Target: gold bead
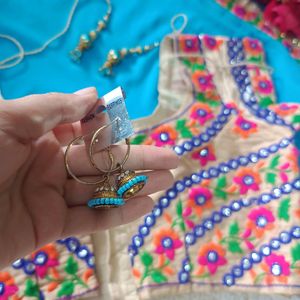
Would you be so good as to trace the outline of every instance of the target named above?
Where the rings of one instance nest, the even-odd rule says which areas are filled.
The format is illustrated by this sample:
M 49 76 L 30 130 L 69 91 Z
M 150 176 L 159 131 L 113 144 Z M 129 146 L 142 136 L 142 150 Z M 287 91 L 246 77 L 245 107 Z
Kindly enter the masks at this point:
M 93 30 L 92 32 L 91 30 L 89 34 L 91 39 L 94 40 L 96 39 L 97 35 L 96 31 Z
M 293 38 L 292 40 L 292 44 L 295 45 L 299 44 L 298 43 L 298 39 L 297 38 Z
M 143 51 L 141 47 L 137 47 L 136 50 L 137 53 L 141 54 Z
M 103 30 L 101 29 L 105 28 L 105 24 L 102 20 L 98 22 L 97 30 L 98 29 L 99 30 Z
M 146 51 L 150 50 L 150 46 L 149 45 L 145 45 L 147 46 L 144 46 L 144 50 Z
M 286 34 L 285 33 L 281 33 L 280 36 L 282 38 L 286 38 Z
M 126 48 L 122 48 L 120 51 L 120 54 L 123 58 L 126 54 L 127 56 L 128 50 Z

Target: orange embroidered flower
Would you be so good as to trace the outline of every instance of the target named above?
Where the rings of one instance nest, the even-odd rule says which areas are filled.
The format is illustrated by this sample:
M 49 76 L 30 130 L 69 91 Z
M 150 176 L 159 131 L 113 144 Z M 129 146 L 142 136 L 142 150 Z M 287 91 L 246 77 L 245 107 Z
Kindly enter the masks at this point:
M 203 187 L 199 187 L 197 188 L 193 188 L 189 190 L 189 198 L 187 204 L 188 207 L 192 207 L 195 212 L 200 218 L 201 214 L 202 216 L 203 210 L 209 209 L 213 207 L 212 199 L 213 195 L 211 191 L 208 189 Z
M 283 104 L 271 106 L 270 108 L 278 115 L 282 117 L 288 116 L 292 115 L 297 111 L 298 107 L 297 105 L 293 105 L 285 103 L 281 103 Z
M 178 39 L 179 42 L 179 46 L 180 50 L 186 53 L 190 53 L 199 52 L 200 46 L 199 39 L 197 35 L 180 35 Z
M 196 103 L 191 107 L 190 114 L 191 119 L 197 120 L 200 125 L 203 125 L 208 121 L 214 118 L 214 115 L 211 109 L 207 104 L 200 103 Z
M 212 242 L 202 246 L 202 247 L 199 251 L 197 260 L 199 265 L 204 266 L 206 266 L 208 270 L 211 275 L 215 274 L 218 268 L 224 265 L 228 262 L 227 261 L 225 257 L 225 250 L 219 245 L 213 242 Z
M 234 132 L 240 135 L 244 138 L 246 139 L 247 138 L 252 134 L 258 131 L 257 126 L 257 124 L 251 121 L 247 120 L 241 116 L 238 116 L 235 122 L 235 126 L 233 129 Z
M 183 246 L 183 242 L 180 240 L 178 235 L 174 230 L 170 229 L 162 228 L 154 235 L 153 242 L 156 248 L 155 247 L 155 252 L 159 254 L 165 254 L 169 260 L 174 260 L 175 254 L 175 250 Z
M 242 195 L 246 194 L 249 190 L 258 191 L 259 191 L 260 187 L 259 186 L 261 183 L 261 178 L 259 173 L 254 171 L 250 168 L 242 168 L 237 172 L 235 177 L 233 179 L 234 183 L 235 183 L 240 186 L 240 194 Z
M 0 300 L 6 300 L 11 299 L 11 295 L 12 296 L 18 291 L 18 287 L 15 285 L 13 277 L 7 272 L 0 272 Z
M 243 43 L 245 51 L 251 55 L 256 56 L 262 54 L 263 50 L 261 43 L 258 40 L 249 38 L 245 38 L 244 40 L 243 38 Z
M 221 45 L 222 45 L 223 41 L 219 39 L 217 39 L 213 37 L 205 35 L 203 38 L 203 40 L 205 47 L 213 51 L 214 50 L 218 50 Z
M 292 169 L 294 173 L 298 174 L 299 172 L 298 158 L 300 154 L 298 149 L 295 147 L 293 147 L 291 151 L 286 157 L 288 160 L 290 164 L 290 168 Z
M 264 207 L 260 207 L 258 208 L 252 209 L 248 215 L 248 221 L 246 227 L 249 232 L 254 232 L 254 233 L 257 238 L 261 238 L 263 235 L 265 231 L 273 229 L 274 227 L 275 218 L 271 210 L 267 209 Z
M 205 92 L 214 88 L 214 85 L 212 79 L 212 75 L 211 75 L 204 71 L 198 70 L 192 74 L 192 81 L 195 86 L 197 91 L 204 92 Z
M 33 263 L 35 264 L 35 268 L 37 276 L 41 278 L 45 277 L 47 273 L 49 268 L 52 268 L 59 265 L 58 258 L 58 253 L 55 246 L 52 244 L 48 244 L 32 254 Z
M 203 167 L 207 165 L 210 161 L 216 161 L 216 158 L 212 144 L 207 146 L 203 147 L 193 152 L 191 156 L 193 158 L 191 159 L 197 160 L 199 161 L 201 166 Z
M 169 125 L 162 125 L 155 129 L 151 135 L 152 140 L 156 141 L 155 142 L 155 145 L 161 147 L 159 146 L 170 145 L 174 145 L 178 135 L 177 131 L 171 126 Z
M 261 76 L 256 76 L 254 80 L 254 86 L 257 91 L 262 94 L 268 95 L 272 93 L 274 88 L 273 87 L 272 81 L 266 76 L 264 75 L 259 75 Z

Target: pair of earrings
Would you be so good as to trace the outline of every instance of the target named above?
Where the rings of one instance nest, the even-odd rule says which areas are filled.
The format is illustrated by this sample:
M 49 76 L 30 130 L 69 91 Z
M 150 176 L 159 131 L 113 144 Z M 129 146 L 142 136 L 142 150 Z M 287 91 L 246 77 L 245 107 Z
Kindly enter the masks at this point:
M 85 138 L 82 136 L 76 138 L 70 142 L 66 149 L 65 156 L 65 166 L 68 173 L 71 177 L 82 184 L 91 185 L 95 185 L 97 186 L 92 197 L 87 204 L 90 208 L 108 208 L 121 206 L 125 204 L 126 200 L 134 196 L 143 188 L 147 181 L 148 177 L 144 175 L 138 175 L 132 170 L 124 170 L 124 166 L 128 159 L 130 154 L 130 139 L 125 139 L 127 147 L 127 151 L 121 163 L 117 163 L 114 167 L 114 160 L 115 160 L 110 147 L 106 148 L 109 157 L 110 163 L 109 169 L 105 170 L 99 167 L 94 160 L 94 145 L 99 142 L 98 137 L 101 131 L 111 125 L 105 125 L 95 131 L 91 140 L 89 148 L 89 159 L 94 168 L 98 170 L 102 178 L 95 182 L 87 182 L 77 177 L 72 171 L 69 164 L 68 156 L 71 146 L 80 140 Z M 113 184 L 112 181 L 116 181 Z
M 96 28 L 92 30 L 87 34 L 81 35 L 78 44 L 75 49 L 70 52 L 70 56 L 73 61 L 79 63 L 83 54 L 86 50 L 90 49 L 94 42 L 100 34 L 102 30 L 106 28 L 111 16 L 112 8 L 110 0 L 105 0 L 107 4 L 107 11 L 103 18 L 98 23 Z M 119 64 L 125 57 L 132 55 L 139 55 L 148 52 L 153 49 L 159 46 L 158 42 L 148 45 L 135 47 L 130 49 L 125 48 L 118 50 L 114 50 L 112 49 L 108 52 L 106 60 L 103 64 L 99 69 L 103 74 L 109 76 L 113 74 L 112 69 L 115 65 Z

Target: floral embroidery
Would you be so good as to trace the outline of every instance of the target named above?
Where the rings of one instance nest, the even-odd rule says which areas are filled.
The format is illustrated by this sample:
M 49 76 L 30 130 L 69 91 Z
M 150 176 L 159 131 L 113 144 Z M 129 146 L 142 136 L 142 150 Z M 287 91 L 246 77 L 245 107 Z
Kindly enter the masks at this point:
M 273 107 L 269 107 L 273 110 L 280 116 L 284 117 L 292 115 L 298 110 L 298 106 L 297 105 L 293 105 L 285 103 L 283 103 L 279 105 L 274 105 Z
M 272 83 L 267 76 L 257 76 L 254 80 L 254 85 L 255 89 L 257 89 L 261 94 L 268 95 L 272 93 L 273 91 L 273 85 Z
M 186 53 L 190 53 L 199 52 L 199 49 L 200 45 L 198 36 L 192 35 L 186 35 L 182 36 L 179 36 L 178 38 L 179 44 L 180 50 Z
M 208 49 L 213 51 L 214 50 L 218 50 L 219 48 L 223 43 L 223 41 L 219 39 L 209 36 L 205 35 L 204 37 L 203 35 L 203 41 L 206 48 L 208 48 Z
M 271 210 L 267 209 L 264 207 L 260 207 L 252 210 L 251 211 L 248 215 L 249 222 L 248 220 L 247 225 L 248 226 L 246 226 L 249 231 L 254 232 L 254 233 L 257 238 L 261 238 L 265 232 L 265 231 L 273 229 L 274 227 L 275 218 Z
M 238 5 L 238 4 L 233 7 L 233 12 L 238 16 L 241 18 L 245 19 L 247 21 L 252 21 L 256 19 L 258 17 L 256 13 L 251 11 L 247 11 L 242 5 Z
M 233 180 L 236 184 L 240 186 L 240 193 L 241 195 L 245 195 L 249 190 L 258 191 L 259 191 L 260 187 L 259 186 L 261 183 L 261 178 L 259 173 L 250 168 L 241 168 L 237 173 Z
M 154 235 L 153 242 L 156 248 L 155 247 L 155 252 L 158 254 L 165 254 L 169 260 L 174 260 L 175 254 L 175 250 L 182 247 L 183 245 L 182 241 L 179 238 L 178 234 L 174 231 L 172 229 L 168 229 L 162 228 L 161 230 Z
M 189 191 L 189 198 L 187 204 L 188 207 L 192 207 L 196 214 L 200 217 L 205 209 L 209 209 L 213 207 L 213 205 L 212 200 L 213 196 L 212 192 L 208 189 L 203 187 L 196 187 L 198 188 L 194 188 Z
M 214 115 L 212 111 L 208 105 L 203 103 L 197 103 L 193 105 L 190 111 L 190 118 L 197 121 L 200 125 L 204 125 L 206 123 L 210 120 L 214 118 Z
M 208 145 L 208 146 L 198 149 L 194 152 L 192 154 L 192 159 L 197 160 L 199 160 L 201 166 L 206 166 L 209 162 L 210 161 L 215 161 L 216 159 L 216 157 L 214 153 L 213 147 L 212 145 Z
M 156 141 L 155 142 L 155 145 L 161 147 L 159 146 L 170 145 L 174 145 L 178 135 L 176 131 L 172 126 L 168 125 L 162 125 L 155 129 L 151 135 L 152 140 Z
M 10 297 L 16 294 L 18 290 L 18 288 L 15 284 L 13 277 L 7 272 L 0 272 L 0 300 L 6 300 L 11 299 Z
M 223 265 L 227 264 L 227 261 L 225 257 L 225 250 L 219 245 L 213 242 L 212 242 L 205 245 L 199 250 L 198 257 L 197 261 L 200 266 L 204 266 L 207 267 L 208 271 L 209 271 L 210 275 L 214 275 L 219 267 L 223 266 Z M 201 270 L 198 270 L 197 275 L 202 275 L 203 273 L 203 269 L 199 269 Z
M 254 133 L 258 132 L 257 124 L 251 121 L 247 120 L 241 116 L 240 116 L 236 119 L 235 124 L 235 128 L 234 126 L 233 131 L 241 136 L 246 139 L 251 135 Z
M 49 269 L 59 265 L 58 258 L 58 253 L 54 245 L 52 244 L 48 244 L 42 248 L 38 251 L 32 254 L 32 258 L 35 265 L 35 267 L 36 273 L 39 278 L 44 278 L 46 275 Z
M 196 70 L 192 75 L 192 81 L 196 88 L 198 92 L 205 92 L 213 89 L 214 87 L 214 85 L 212 81 L 212 75 L 200 70 Z
M 261 44 L 258 40 L 249 38 L 245 38 L 244 40 L 243 38 L 243 43 L 245 52 L 252 56 L 259 56 L 263 53 L 263 49 Z

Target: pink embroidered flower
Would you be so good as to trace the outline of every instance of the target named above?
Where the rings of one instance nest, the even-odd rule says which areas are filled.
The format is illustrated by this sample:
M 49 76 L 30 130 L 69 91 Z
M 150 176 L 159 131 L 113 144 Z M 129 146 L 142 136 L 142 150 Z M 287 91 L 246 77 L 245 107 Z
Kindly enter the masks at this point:
M 170 229 L 162 228 L 154 235 L 153 242 L 156 248 L 155 247 L 155 252 L 159 254 L 165 254 L 169 260 L 174 260 L 175 254 L 175 250 L 180 248 L 183 246 L 183 242 L 180 240 L 178 235 L 174 230 Z
M 218 50 L 221 45 L 222 45 L 223 41 L 221 40 L 216 39 L 216 38 L 205 35 L 203 38 L 203 40 L 205 47 L 211 50 Z
M 257 18 L 258 14 L 257 12 L 245 10 L 247 9 L 243 6 L 238 4 L 233 7 L 233 13 L 242 19 L 247 21 L 251 21 Z
M 204 210 L 212 208 L 213 206 L 212 200 L 213 196 L 212 192 L 208 189 L 204 187 L 196 187 L 198 188 L 193 188 L 189 190 L 189 198 L 187 204 L 188 207 L 192 207 L 196 214 L 196 215 L 200 217 L 202 215 Z
M 262 94 L 267 95 L 271 94 L 273 91 L 273 85 L 272 83 L 267 76 L 261 75 L 259 76 L 257 76 L 254 80 L 254 86 L 257 91 Z
M 168 125 L 162 125 L 155 129 L 151 135 L 151 138 L 155 141 L 155 145 L 161 147 L 159 146 L 170 145 L 174 145 L 178 135 L 176 131 L 172 126 Z
M 246 226 L 247 230 L 249 230 L 254 233 L 257 238 L 261 238 L 263 235 L 265 231 L 273 229 L 274 227 L 275 218 L 271 210 L 267 209 L 264 207 L 258 207 L 260 208 L 256 208 L 252 209 L 248 215 L 248 219 L 249 219 Z
M 225 250 L 219 245 L 213 242 L 203 245 L 199 252 L 198 257 L 198 264 L 202 266 L 206 266 L 208 270 L 211 275 L 214 275 L 219 267 L 224 265 L 228 262 L 227 261 L 225 257 Z
M 282 104 L 271 107 L 271 109 L 275 111 L 277 114 L 278 115 L 283 117 L 292 115 L 297 111 L 298 107 L 297 105 L 288 104 L 286 103 L 282 103 Z
M 15 285 L 13 277 L 7 272 L 0 272 L 0 300 L 7 300 L 11 299 L 11 295 L 12 296 L 18 291 L 18 287 Z
M 261 178 L 259 173 L 254 171 L 250 168 L 242 168 L 237 172 L 235 177 L 233 179 L 234 183 L 238 184 L 240 187 L 240 194 L 242 195 L 246 194 L 249 190 L 255 191 L 259 191 L 260 187 L 259 186 L 261 183 Z
M 264 262 L 262 265 L 263 270 L 267 273 L 266 278 L 265 276 L 266 283 L 270 285 L 274 282 L 272 281 L 277 281 L 286 284 L 287 282 L 288 277 L 291 273 L 290 268 L 290 264 L 286 260 L 284 256 L 280 255 L 272 254 L 266 257 L 265 256 Z
M 187 206 L 183 211 L 182 216 L 184 221 L 188 228 L 193 229 L 195 227 L 195 223 L 189 218 L 192 214 L 192 210 L 191 207 Z
M 192 75 L 192 81 L 198 91 L 203 92 L 205 92 L 214 88 L 214 86 L 212 80 L 212 75 L 211 75 L 206 72 L 200 70 L 196 70 Z
M 215 156 L 213 147 L 212 145 L 208 145 L 210 146 L 203 147 L 199 149 L 192 153 L 192 159 L 197 160 L 199 160 L 201 166 L 205 166 L 207 165 L 209 161 L 214 161 L 216 160 L 216 156 Z
M 179 44 L 180 50 L 186 53 L 190 53 L 199 52 L 200 46 L 199 39 L 197 35 L 180 35 L 178 39 L 179 40 Z
M 241 136 L 245 139 L 246 139 L 252 134 L 258 131 L 257 126 L 257 124 L 251 121 L 247 120 L 241 116 L 238 116 L 235 122 L 235 126 L 233 129 L 233 131 Z
M 244 38 L 243 41 L 244 48 L 246 52 L 253 56 L 257 56 L 261 54 L 262 54 L 263 50 L 261 43 L 258 40 L 249 38 Z
M 51 268 L 55 267 L 59 265 L 58 258 L 58 253 L 54 245 L 52 244 L 48 244 L 32 254 L 33 261 L 35 265 L 35 267 L 36 273 L 39 278 L 44 278 L 47 274 L 49 268 Z
M 212 111 L 208 105 L 207 104 L 197 103 L 193 105 L 190 111 L 190 118 L 198 121 L 200 125 L 203 125 L 208 121 L 214 118 L 214 115 Z

